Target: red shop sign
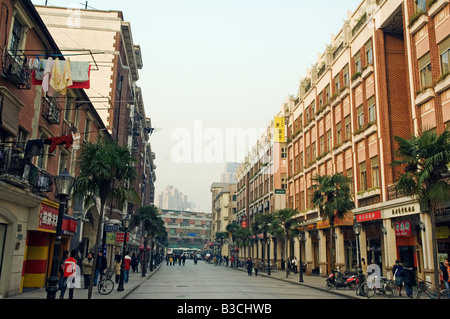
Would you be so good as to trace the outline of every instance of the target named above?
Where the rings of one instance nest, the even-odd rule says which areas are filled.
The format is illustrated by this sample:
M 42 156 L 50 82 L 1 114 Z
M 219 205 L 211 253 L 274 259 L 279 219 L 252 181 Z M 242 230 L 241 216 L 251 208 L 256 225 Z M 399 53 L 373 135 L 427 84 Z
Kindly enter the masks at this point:
M 356 214 L 356 218 L 357 222 L 362 222 L 374 220 L 381 219 L 381 211 L 375 211 L 373 212 L 365 213 L 357 215 Z
M 403 220 L 401 221 L 395 222 L 395 230 L 396 236 L 401 237 L 408 237 L 412 236 L 411 220 Z
M 40 209 L 38 224 L 38 229 L 43 231 L 54 232 L 56 231 L 56 228 L 58 219 L 58 215 L 59 209 L 42 203 Z
M 125 233 L 118 233 L 120 232 L 116 233 L 116 242 L 119 243 L 123 243 L 124 241 L 124 237 Z M 129 242 L 129 239 L 130 233 L 127 233 L 127 242 Z

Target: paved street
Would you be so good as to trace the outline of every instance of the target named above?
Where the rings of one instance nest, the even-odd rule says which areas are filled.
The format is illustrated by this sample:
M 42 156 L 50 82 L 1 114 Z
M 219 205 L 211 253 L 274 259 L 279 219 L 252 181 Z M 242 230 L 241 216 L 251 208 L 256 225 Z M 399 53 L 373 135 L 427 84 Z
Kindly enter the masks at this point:
M 153 275 L 151 279 L 144 282 L 135 290 L 127 296 L 127 299 L 220 299 L 224 300 L 237 299 L 333 299 L 345 298 L 345 296 L 338 295 L 322 290 L 312 288 L 263 276 L 248 276 L 246 271 L 227 268 L 222 266 L 216 266 L 200 261 L 196 266 L 192 260 L 187 260 L 185 266 L 170 266 L 162 265 L 158 272 Z

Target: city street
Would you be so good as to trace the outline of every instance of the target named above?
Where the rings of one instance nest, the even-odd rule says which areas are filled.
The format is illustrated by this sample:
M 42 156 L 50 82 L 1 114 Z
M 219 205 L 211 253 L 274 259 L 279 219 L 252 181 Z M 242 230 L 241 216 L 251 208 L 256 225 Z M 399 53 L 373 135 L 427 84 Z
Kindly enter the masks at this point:
M 200 260 L 196 266 L 192 260 L 187 260 L 185 266 L 180 265 L 167 266 L 164 263 L 157 272 L 153 275 L 151 279 L 144 282 L 135 290 L 127 296 L 127 299 L 219 299 L 223 300 L 240 299 L 333 299 L 350 298 L 321 290 L 315 289 L 310 287 L 265 277 L 261 275 L 257 276 L 249 276 L 245 270 L 239 270 L 227 268 L 223 266 L 215 266 Z M 298 275 L 292 275 L 291 278 L 298 278 Z

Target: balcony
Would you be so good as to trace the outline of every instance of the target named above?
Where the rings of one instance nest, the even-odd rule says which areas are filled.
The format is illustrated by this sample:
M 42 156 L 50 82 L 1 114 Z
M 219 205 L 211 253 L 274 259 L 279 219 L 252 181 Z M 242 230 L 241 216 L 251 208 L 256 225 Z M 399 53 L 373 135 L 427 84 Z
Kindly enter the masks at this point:
M 27 63 L 27 59 L 20 54 L 15 53 L 10 51 L 5 51 L 3 55 L 3 59 L 2 63 L 3 71 L 2 76 L 15 85 L 19 89 L 24 89 L 31 90 L 31 71 L 28 67 Z
M 36 194 L 48 193 L 53 191 L 53 176 L 39 168 L 27 162 L 24 158 L 24 150 L 21 144 L 12 142 L 1 146 L 0 147 L 0 181 L 2 181 L 12 185 L 23 189 L 27 189 Z
M 61 109 L 58 103 L 54 98 L 50 97 L 44 97 L 42 100 L 42 115 L 49 123 L 54 124 L 59 124 L 60 122 Z

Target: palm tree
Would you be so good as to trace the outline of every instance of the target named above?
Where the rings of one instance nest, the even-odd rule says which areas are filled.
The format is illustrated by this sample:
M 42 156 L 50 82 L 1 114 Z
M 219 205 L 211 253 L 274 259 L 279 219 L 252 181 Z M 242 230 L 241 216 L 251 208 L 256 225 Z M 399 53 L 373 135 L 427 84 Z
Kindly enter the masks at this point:
M 330 245 L 329 260 L 331 269 L 334 269 L 333 248 L 334 229 L 336 220 L 341 220 L 345 218 L 346 214 L 356 206 L 352 200 L 350 185 L 353 181 L 351 179 L 339 173 L 332 175 L 325 175 L 323 176 L 317 175 L 311 179 L 318 183 L 314 185 L 314 190 L 312 200 L 314 207 L 318 208 L 323 219 L 329 221 L 330 227 Z
M 254 222 L 252 225 L 252 229 L 254 234 L 256 235 L 262 233 L 263 235 L 263 241 L 264 245 L 262 250 L 263 254 L 262 255 L 263 262 L 264 264 L 264 259 L 265 253 L 264 255 L 265 246 L 267 243 L 267 236 L 271 229 L 272 224 L 274 221 L 274 215 L 270 214 L 258 214 L 255 218 Z M 269 260 L 268 263 L 270 262 Z
M 115 201 L 118 209 L 122 210 L 128 201 L 139 202 L 139 197 L 134 190 L 129 188 L 128 184 L 133 182 L 137 179 L 138 175 L 133 165 L 135 161 L 130 152 L 127 146 L 119 146 L 117 142 L 107 139 L 99 139 L 96 143 L 88 142 L 84 142 L 81 154 L 77 162 L 78 167 L 80 172 L 76 179 L 74 186 L 74 195 L 84 197 L 85 206 L 97 206 L 97 198 L 100 202 L 98 226 L 94 251 L 94 266 L 96 263 L 98 254 L 97 253 L 101 243 L 104 212 L 106 201 L 110 199 Z M 91 276 L 91 280 L 89 284 L 88 298 L 90 299 L 92 295 L 93 276 Z
M 215 235 L 215 240 L 216 242 L 220 242 L 220 254 L 222 257 L 222 251 L 223 243 L 228 237 L 228 232 L 217 232 Z
M 290 242 L 291 238 L 291 231 L 294 229 L 298 228 L 300 224 L 300 222 L 295 218 L 294 217 L 297 213 L 294 209 L 288 208 L 280 210 L 279 210 L 274 213 L 276 218 L 279 220 L 284 230 L 285 242 L 284 248 L 285 254 L 285 259 L 289 258 L 287 248 L 288 250 L 288 243 Z M 286 278 L 288 278 L 289 272 L 289 270 L 287 266 L 285 267 L 286 271 Z
M 401 165 L 404 169 L 398 180 L 396 187 L 396 191 L 405 195 L 416 198 L 420 204 L 422 212 L 426 212 L 430 215 L 431 225 L 434 271 L 435 289 L 439 295 L 439 281 L 438 252 L 436 230 L 436 216 L 445 206 L 448 202 L 450 197 L 449 173 L 448 166 L 450 162 L 450 131 L 446 130 L 439 135 L 432 130 L 427 130 L 416 136 L 414 136 L 409 139 L 398 137 L 394 137 L 398 143 L 398 148 L 395 152 L 399 159 L 392 163 L 393 167 Z
M 164 222 L 160 215 L 157 207 L 153 205 L 149 206 L 140 207 L 136 212 L 137 214 L 134 218 L 134 223 L 138 224 L 142 223 L 143 229 L 147 231 L 149 235 L 150 239 L 150 271 L 154 270 L 153 269 L 153 253 L 154 241 L 157 236 L 167 237 L 167 233 L 165 227 Z M 147 267 L 147 260 L 145 255 L 146 247 L 144 247 L 144 258 L 143 267 Z
M 232 240 L 234 256 L 234 262 L 236 259 L 235 251 L 234 247 L 236 246 L 236 242 L 238 235 L 238 229 L 240 228 L 239 224 L 235 223 L 231 223 L 226 226 L 227 233 L 228 231 L 229 236 L 231 236 Z M 232 268 L 232 263 L 231 266 Z

